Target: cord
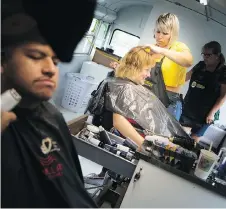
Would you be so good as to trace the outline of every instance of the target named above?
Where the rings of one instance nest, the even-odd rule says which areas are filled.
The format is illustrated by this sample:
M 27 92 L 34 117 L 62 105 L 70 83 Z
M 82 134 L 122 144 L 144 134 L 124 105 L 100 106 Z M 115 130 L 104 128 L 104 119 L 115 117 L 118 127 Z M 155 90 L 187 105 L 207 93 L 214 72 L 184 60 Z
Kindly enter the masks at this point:
M 207 16 L 206 15 L 202 13 L 190 8 L 183 5 L 177 2 L 173 2 L 169 0 L 164 0 L 169 2 L 172 3 L 176 4 L 174 5 L 180 6 L 187 9 L 197 13 L 203 16 Z M 208 18 L 221 25 L 224 27 L 226 27 L 226 25 L 225 25 L 222 23 L 214 19 L 215 18 L 208 17 Z
M 226 13 L 224 13 L 219 10 L 215 8 L 210 5 L 208 5 L 208 7 L 224 15 L 225 17 L 226 15 Z

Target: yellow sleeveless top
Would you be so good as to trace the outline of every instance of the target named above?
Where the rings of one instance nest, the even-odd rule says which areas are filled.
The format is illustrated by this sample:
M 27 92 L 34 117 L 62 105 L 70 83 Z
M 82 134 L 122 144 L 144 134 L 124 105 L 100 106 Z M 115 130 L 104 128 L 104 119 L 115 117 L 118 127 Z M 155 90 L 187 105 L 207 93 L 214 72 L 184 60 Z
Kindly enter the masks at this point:
M 164 81 L 166 86 L 171 87 L 177 87 L 184 84 L 185 82 L 187 68 L 185 67 L 183 67 L 177 64 L 171 60 L 169 58 L 165 57 L 162 64 L 162 72 Z M 173 50 L 179 52 L 190 50 L 184 43 L 179 42 L 175 42 L 171 44 L 170 50 Z M 156 62 L 160 62 L 161 59 L 156 59 Z

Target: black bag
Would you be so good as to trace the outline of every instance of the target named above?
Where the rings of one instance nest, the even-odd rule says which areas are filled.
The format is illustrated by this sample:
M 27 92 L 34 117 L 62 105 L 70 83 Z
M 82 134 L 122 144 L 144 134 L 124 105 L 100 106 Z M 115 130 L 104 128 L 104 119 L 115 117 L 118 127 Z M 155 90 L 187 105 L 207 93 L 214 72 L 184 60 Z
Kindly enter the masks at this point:
M 104 111 L 105 103 L 105 97 L 106 93 L 108 90 L 107 79 L 103 81 L 102 81 L 98 87 L 96 91 L 95 89 L 91 94 L 91 99 L 89 100 L 87 108 L 84 113 L 85 115 L 88 112 L 93 115 L 98 116 L 102 115 Z
M 156 66 L 151 70 L 150 77 L 147 78 L 145 82 L 145 86 L 151 90 L 159 99 L 165 106 L 166 107 L 168 107 L 170 105 L 170 101 L 168 96 L 167 93 L 165 84 L 163 78 L 161 67 L 162 63 L 163 63 L 164 57 L 163 57 L 161 61 L 158 63 L 156 63 Z

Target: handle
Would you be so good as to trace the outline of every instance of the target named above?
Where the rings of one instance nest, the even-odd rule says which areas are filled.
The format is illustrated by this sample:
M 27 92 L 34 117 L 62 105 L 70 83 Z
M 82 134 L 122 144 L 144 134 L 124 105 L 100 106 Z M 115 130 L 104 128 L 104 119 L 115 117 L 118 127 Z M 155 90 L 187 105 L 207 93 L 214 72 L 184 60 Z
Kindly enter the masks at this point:
M 226 147 L 222 147 L 224 148 L 221 148 L 219 152 L 218 157 L 221 157 L 219 156 L 223 153 L 222 152 L 226 151 Z
M 86 79 L 89 80 L 95 80 L 95 78 L 91 76 L 87 76 Z
M 76 78 L 80 80 L 82 79 L 77 75 L 74 73 L 66 73 L 66 76 L 70 78 Z

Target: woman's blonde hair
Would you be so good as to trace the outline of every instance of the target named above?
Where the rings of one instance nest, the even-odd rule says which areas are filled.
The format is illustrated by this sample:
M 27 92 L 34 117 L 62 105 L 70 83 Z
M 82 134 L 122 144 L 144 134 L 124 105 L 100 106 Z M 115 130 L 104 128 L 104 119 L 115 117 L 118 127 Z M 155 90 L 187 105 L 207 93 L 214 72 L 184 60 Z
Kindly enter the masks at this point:
M 159 31 L 165 33 L 170 33 L 170 40 L 168 46 L 170 46 L 173 42 L 177 40 L 179 35 L 179 21 L 176 15 L 171 13 L 165 13 L 161 15 L 160 15 L 156 21 L 155 28 L 154 32 Z
M 138 46 L 133 48 L 120 60 L 120 64 L 117 68 L 115 74 L 116 77 L 125 78 L 131 79 L 138 75 L 141 71 L 145 68 L 149 69 L 155 65 L 155 60 L 151 54 L 151 51 L 149 47 Z

